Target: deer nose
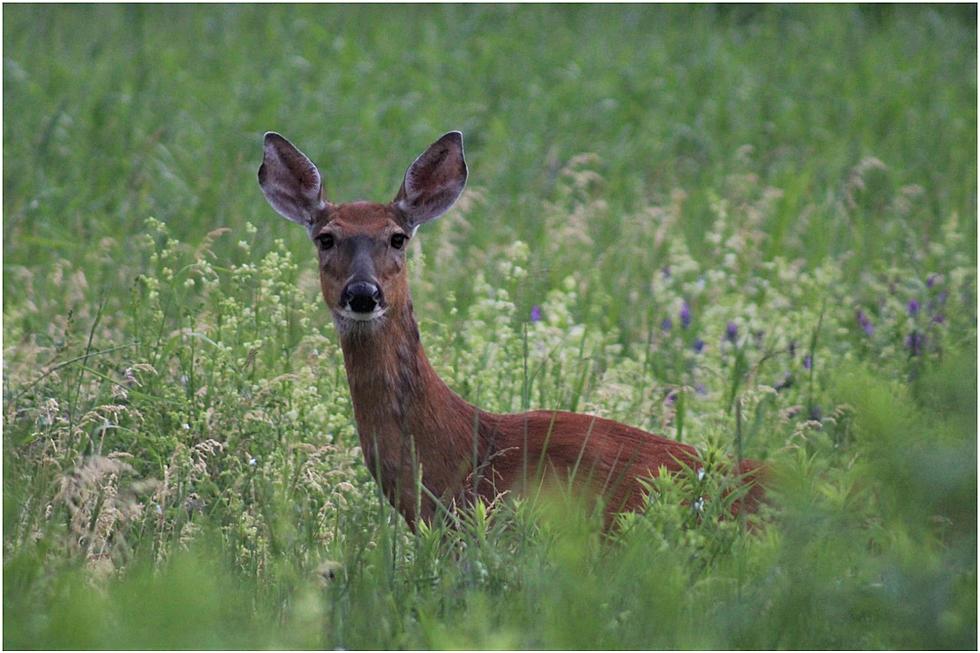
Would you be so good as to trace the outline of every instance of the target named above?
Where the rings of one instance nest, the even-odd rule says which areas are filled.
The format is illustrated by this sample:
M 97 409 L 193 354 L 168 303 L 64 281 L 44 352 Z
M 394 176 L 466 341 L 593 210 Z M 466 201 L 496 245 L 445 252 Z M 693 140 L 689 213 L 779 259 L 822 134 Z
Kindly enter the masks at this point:
M 365 281 L 353 281 L 345 287 L 342 293 L 341 300 L 342 307 L 349 307 L 354 313 L 370 313 L 374 311 L 382 301 L 381 289 L 373 283 Z

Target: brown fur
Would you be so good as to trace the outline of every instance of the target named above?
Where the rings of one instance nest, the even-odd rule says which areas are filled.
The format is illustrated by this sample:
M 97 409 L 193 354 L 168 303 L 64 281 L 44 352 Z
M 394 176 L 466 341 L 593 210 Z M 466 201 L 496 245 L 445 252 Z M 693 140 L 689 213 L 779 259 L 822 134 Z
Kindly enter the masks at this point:
M 534 411 L 522 414 L 494 414 L 479 409 L 459 397 L 440 379 L 425 356 L 414 318 L 403 261 L 388 260 L 386 251 L 378 256 L 375 266 L 390 308 L 379 324 L 341 326 L 341 342 L 361 445 L 367 465 L 391 502 L 414 528 L 418 517 L 430 522 L 438 510 L 433 496 L 445 506 L 470 502 L 476 495 L 490 502 L 498 492 L 531 490 L 544 473 L 566 479 L 574 472 L 574 486 L 604 498 L 607 514 L 640 507 L 644 498 L 637 478 L 655 476 L 661 467 L 674 471 L 697 465 L 699 458 L 693 447 L 604 418 L 559 411 Z M 383 243 L 400 221 L 396 210 L 390 206 L 360 203 L 337 207 L 325 215 L 322 226 L 344 236 L 364 235 Z M 327 306 L 336 307 L 344 279 L 342 259 L 333 266 L 321 266 L 321 286 Z M 745 504 L 752 509 L 761 497 L 761 489 L 753 488 Z M 420 497 L 415 493 L 417 473 L 425 490 Z M 757 466 L 746 460 L 741 471 L 750 473 Z
M 311 162 L 280 135 L 267 133 L 265 161 L 259 173 L 260 184 L 273 207 L 290 220 L 304 224 L 315 241 L 330 234 L 334 244 L 318 252 L 322 295 L 338 327 L 361 445 L 366 463 L 387 497 L 414 529 L 419 519 L 430 522 L 436 517 L 439 503 L 447 507 L 470 503 L 477 497 L 490 501 L 503 491 L 530 492 L 546 479 L 570 482 L 576 492 L 603 498 L 607 525 L 615 512 L 640 508 L 644 491 L 637 479 L 657 475 L 662 467 L 672 472 L 699 465 L 698 453 L 693 447 L 607 419 L 559 411 L 536 411 L 520 414 L 494 414 L 479 409 L 453 393 L 438 376 L 424 354 L 412 306 L 405 266 L 405 249 L 390 245 L 393 234 L 411 237 L 418 226 L 445 211 L 462 190 L 467 175 L 459 132 L 451 132 L 432 145 L 410 168 L 395 199 L 390 205 L 362 202 L 334 205 L 323 200 L 319 174 Z M 370 320 L 354 320 L 341 304 L 343 291 L 355 274 L 373 280 L 381 290 L 383 314 Z M 732 511 L 754 510 L 762 496 L 760 465 L 745 460 L 739 470 L 752 486 L 746 497 L 736 503 Z

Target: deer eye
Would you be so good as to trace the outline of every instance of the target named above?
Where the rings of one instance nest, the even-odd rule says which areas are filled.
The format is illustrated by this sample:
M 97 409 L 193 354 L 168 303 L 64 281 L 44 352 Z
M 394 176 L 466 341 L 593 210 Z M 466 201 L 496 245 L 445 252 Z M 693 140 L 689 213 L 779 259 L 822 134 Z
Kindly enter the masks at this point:
M 395 233 L 397 234 L 392 235 L 390 243 L 393 248 L 398 249 L 402 249 L 407 239 L 406 235 L 399 233 Z
M 332 234 L 324 234 L 316 238 L 317 242 L 320 249 L 325 251 L 331 249 L 334 245 L 334 238 Z

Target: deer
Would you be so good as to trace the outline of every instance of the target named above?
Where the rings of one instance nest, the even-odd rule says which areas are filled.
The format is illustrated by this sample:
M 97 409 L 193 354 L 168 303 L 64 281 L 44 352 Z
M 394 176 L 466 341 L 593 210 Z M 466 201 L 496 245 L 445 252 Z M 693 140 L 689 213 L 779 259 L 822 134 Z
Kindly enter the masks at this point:
M 489 504 L 506 493 L 527 494 L 548 479 L 565 482 L 583 495 L 600 500 L 607 528 L 616 513 L 640 509 L 647 499 L 642 479 L 696 468 L 701 462 L 695 447 L 599 416 L 552 410 L 535 410 L 518 414 L 499 414 L 480 409 L 451 390 L 427 360 L 414 314 L 406 269 L 406 252 L 420 227 L 446 213 L 464 190 L 468 175 L 461 131 L 450 131 L 434 142 L 411 163 L 393 200 L 385 204 L 366 201 L 329 202 L 319 168 L 303 153 L 277 132 L 266 132 L 258 182 L 267 201 L 280 216 L 303 226 L 316 247 L 322 298 L 333 319 L 340 342 L 361 450 L 366 466 L 388 500 L 414 532 L 421 520 L 430 526 L 445 507 L 463 507 L 481 499 Z M 744 459 L 737 469 L 748 490 L 733 503 L 732 511 L 754 511 L 762 497 L 761 464 Z

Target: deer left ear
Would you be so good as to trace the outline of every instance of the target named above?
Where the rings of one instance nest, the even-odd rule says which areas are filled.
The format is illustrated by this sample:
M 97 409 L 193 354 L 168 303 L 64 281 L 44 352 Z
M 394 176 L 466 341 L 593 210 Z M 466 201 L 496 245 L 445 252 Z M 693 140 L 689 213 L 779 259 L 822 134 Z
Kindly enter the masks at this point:
M 444 135 L 419 156 L 407 170 L 403 183 L 394 201 L 394 205 L 405 215 L 409 228 L 413 229 L 422 224 L 434 219 L 449 209 L 460 195 L 465 185 L 468 173 L 464 158 L 462 134 L 458 131 L 453 131 Z

